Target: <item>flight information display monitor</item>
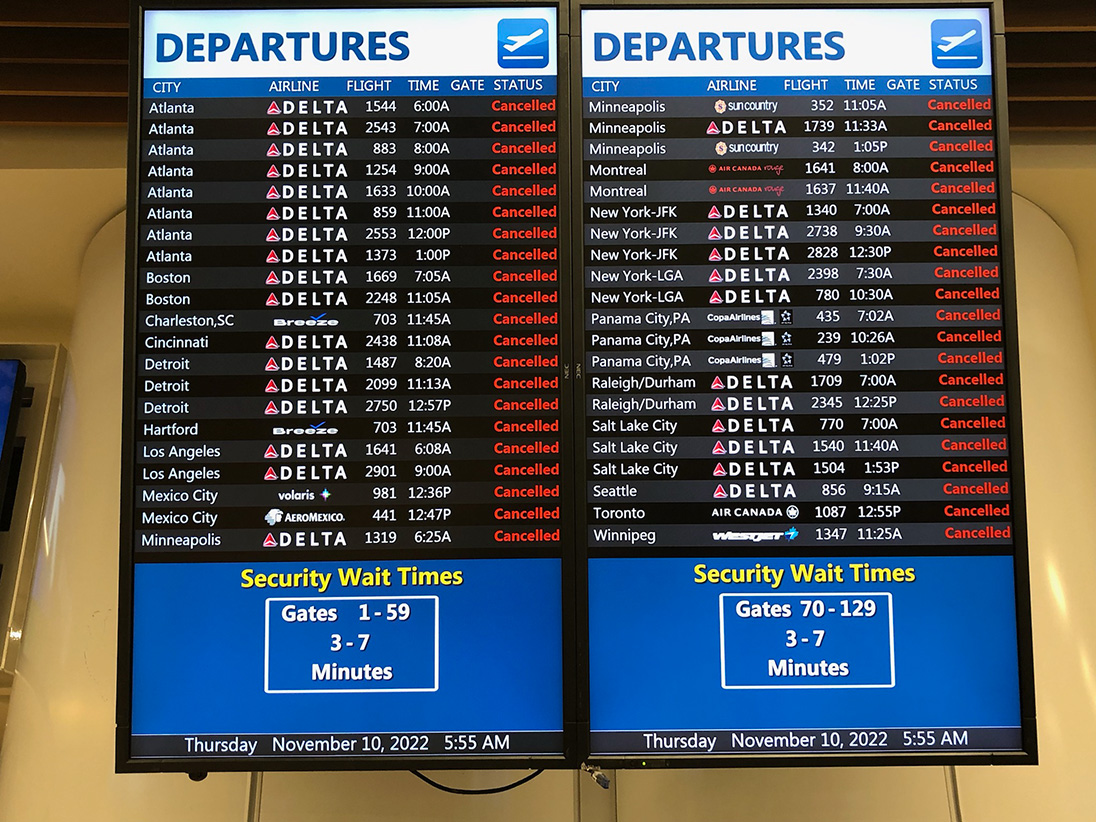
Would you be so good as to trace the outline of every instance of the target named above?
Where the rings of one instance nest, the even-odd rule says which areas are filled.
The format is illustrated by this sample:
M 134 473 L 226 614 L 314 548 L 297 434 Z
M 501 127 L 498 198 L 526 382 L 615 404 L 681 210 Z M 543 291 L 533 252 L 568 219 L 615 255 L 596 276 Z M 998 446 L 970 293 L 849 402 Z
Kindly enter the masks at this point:
M 574 764 L 577 736 L 564 717 L 573 715 L 573 506 L 563 460 L 574 448 L 561 422 L 570 412 L 561 306 L 571 299 L 559 276 L 561 233 L 557 131 L 557 8 L 548 6 L 202 10 L 135 8 L 131 145 L 118 728 L 119 770 L 177 770 Z
M 592 3 L 581 10 L 581 269 L 583 309 L 585 536 L 589 554 L 590 756 L 619 766 L 698 765 L 743 761 L 1035 761 L 1035 737 L 1011 257 L 1003 98 L 995 91 L 996 22 L 984 4 L 902 8 L 599 8 Z
M 0 360 L 0 512 L 5 511 L 13 502 L 15 483 L 10 481 L 15 448 L 16 432 L 26 379 L 26 368 L 20 360 Z

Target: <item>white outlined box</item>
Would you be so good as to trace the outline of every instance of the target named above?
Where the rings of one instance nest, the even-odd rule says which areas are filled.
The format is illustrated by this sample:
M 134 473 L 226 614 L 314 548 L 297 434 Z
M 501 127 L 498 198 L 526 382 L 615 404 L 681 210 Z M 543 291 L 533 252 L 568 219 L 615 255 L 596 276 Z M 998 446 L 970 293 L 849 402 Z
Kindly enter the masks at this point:
M 299 694 L 364 693 L 377 692 L 390 693 L 433 692 L 439 689 L 439 633 L 440 598 L 435 595 L 411 595 L 407 596 L 338 597 L 287 597 L 269 598 L 265 600 L 264 641 L 264 692 L 274 694 Z M 355 603 L 359 605 L 374 602 L 381 604 L 400 603 L 415 601 L 431 601 L 433 606 L 432 635 L 432 651 L 433 673 L 431 686 L 409 687 L 388 687 L 380 686 L 349 688 L 270 688 L 270 651 L 272 603 L 294 603 L 300 605 L 316 604 L 327 608 L 339 603 Z M 319 625 L 329 632 L 334 622 L 320 622 L 309 625 Z M 383 609 L 374 615 L 382 618 L 385 613 Z
M 811 689 L 890 688 L 895 687 L 895 668 L 893 606 L 892 594 L 883 592 L 797 593 L 752 593 L 724 593 L 719 595 L 719 620 L 721 688 L 728 690 Z M 834 624 L 855 627 L 859 619 L 863 625 L 869 619 L 877 619 L 883 615 L 877 613 L 873 617 L 855 616 L 856 606 L 849 603 L 883 600 L 886 604 L 886 636 L 888 645 L 885 666 L 889 676 L 886 682 L 842 682 L 835 677 L 819 684 L 796 683 L 788 684 L 771 684 L 756 682 L 729 684 L 728 679 L 728 641 L 727 620 L 735 614 L 728 615 L 727 608 L 730 599 L 739 600 L 763 599 L 768 600 L 789 600 L 793 617 L 749 618 L 755 625 L 764 620 L 768 627 L 787 633 L 799 633 L 794 629 L 802 625 L 825 626 L 819 630 L 828 631 Z M 800 645 L 772 647 L 771 642 L 768 647 L 749 649 L 760 656 L 791 655 Z M 822 614 L 814 613 L 800 616 L 801 601 L 822 602 Z M 813 639 L 822 642 L 812 628 L 801 635 L 808 646 Z

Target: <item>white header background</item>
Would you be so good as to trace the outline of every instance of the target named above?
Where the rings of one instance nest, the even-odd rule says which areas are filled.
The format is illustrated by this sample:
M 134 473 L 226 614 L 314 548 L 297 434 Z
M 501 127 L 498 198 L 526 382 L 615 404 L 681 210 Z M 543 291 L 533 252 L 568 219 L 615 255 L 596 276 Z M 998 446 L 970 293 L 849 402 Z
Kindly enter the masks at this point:
M 991 74 L 991 42 L 989 11 L 985 8 L 933 8 L 917 9 L 742 9 L 583 10 L 581 17 L 582 67 L 584 77 L 761 76 L 823 77 L 828 76 L 954 76 Z M 700 43 L 698 32 L 752 32 L 775 32 L 785 31 L 800 34 L 800 40 L 805 32 L 841 31 L 845 56 L 838 60 L 777 60 L 775 54 L 770 60 L 756 61 L 750 57 L 745 38 L 739 40 L 739 60 L 729 60 L 729 45 L 725 40 L 720 51 L 725 60 L 669 60 L 670 46 L 655 54 L 653 60 L 624 60 L 624 48 L 614 60 L 594 61 L 594 33 L 605 32 L 616 35 L 623 45 L 624 32 L 643 32 L 661 32 L 671 43 L 678 32 L 687 33 L 695 51 Z M 979 68 L 941 69 L 932 64 L 931 22 L 938 19 L 976 19 L 981 22 L 983 61 Z M 822 46 L 822 54 L 833 52 L 828 46 Z
M 366 9 L 340 10 L 157 10 L 144 12 L 144 79 L 223 78 L 266 78 L 359 77 L 556 75 L 557 56 L 557 21 L 555 8 L 503 7 L 496 8 Z M 367 37 L 361 53 L 368 54 L 368 31 L 381 31 L 386 33 L 408 31 L 403 41 L 411 53 L 405 60 L 318 60 L 312 57 L 310 40 L 306 40 L 300 62 L 292 59 L 293 44 L 287 40 L 282 49 L 287 61 L 230 60 L 232 49 L 218 54 L 215 62 L 208 62 L 208 34 L 216 31 L 230 36 L 234 45 L 239 34 L 249 32 L 261 56 L 262 33 L 313 32 L 320 32 L 322 48 L 327 51 L 328 32 L 349 32 L 359 32 Z M 544 68 L 501 68 L 498 63 L 497 27 L 499 19 L 542 18 L 548 23 L 549 62 Z M 203 62 L 186 62 L 185 54 L 172 62 L 156 62 L 157 36 L 164 32 L 186 40 L 188 33 L 204 34 Z

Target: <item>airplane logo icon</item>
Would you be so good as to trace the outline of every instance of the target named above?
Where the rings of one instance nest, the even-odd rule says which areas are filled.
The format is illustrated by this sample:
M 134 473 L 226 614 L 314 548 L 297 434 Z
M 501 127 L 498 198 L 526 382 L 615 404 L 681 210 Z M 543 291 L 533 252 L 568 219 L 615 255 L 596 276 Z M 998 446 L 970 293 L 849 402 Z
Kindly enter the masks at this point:
M 938 46 L 939 52 L 948 52 L 978 34 L 976 29 L 972 29 L 962 36 L 946 36 L 942 38 L 947 44 Z
M 981 66 L 983 61 L 982 27 L 980 20 L 962 19 L 937 19 L 931 23 L 932 59 L 933 65 L 938 68 L 976 68 Z
M 505 51 L 513 52 L 535 39 L 546 32 L 543 28 L 538 28 L 537 30 L 527 35 L 512 35 L 508 37 L 510 43 L 502 45 Z
M 547 66 L 549 61 L 549 27 L 546 20 L 538 18 L 505 18 L 498 21 L 498 65 L 504 68 L 542 68 Z

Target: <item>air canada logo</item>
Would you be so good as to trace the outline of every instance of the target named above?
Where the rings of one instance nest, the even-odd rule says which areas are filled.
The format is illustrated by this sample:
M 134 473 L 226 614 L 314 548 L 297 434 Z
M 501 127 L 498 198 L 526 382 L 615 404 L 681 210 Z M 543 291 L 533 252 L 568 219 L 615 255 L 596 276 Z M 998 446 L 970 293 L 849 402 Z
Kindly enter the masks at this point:
M 539 18 L 505 18 L 499 20 L 497 32 L 498 46 L 497 62 L 500 67 L 511 69 L 518 68 L 542 68 L 547 66 L 549 61 L 549 42 L 548 35 L 549 27 L 546 20 Z
M 938 19 L 931 22 L 932 60 L 934 67 L 949 69 L 981 67 L 983 60 L 983 42 L 981 21 L 973 19 Z

